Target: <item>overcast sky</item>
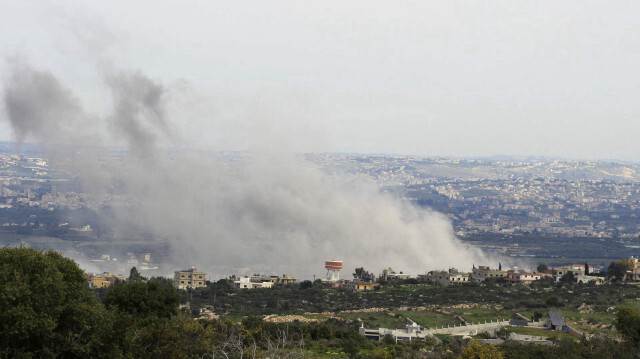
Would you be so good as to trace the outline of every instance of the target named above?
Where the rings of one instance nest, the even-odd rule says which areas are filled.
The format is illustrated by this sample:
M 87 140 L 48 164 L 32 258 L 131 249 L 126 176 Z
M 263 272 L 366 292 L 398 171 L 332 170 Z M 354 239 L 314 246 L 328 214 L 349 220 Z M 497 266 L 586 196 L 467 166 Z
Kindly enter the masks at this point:
M 138 70 L 168 87 L 176 133 L 196 146 L 225 150 L 251 149 L 254 145 L 290 148 L 301 153 L 325 151 L 457 156 L 532 155 L 572 158 L 611 158 L 638 161 L 640 126 L 640 2 L 632 1 L 533 1 L 176 1 L 54 1 L 3 1 L 0 7 L 0 74 L 5 82 L 12 61 L 26 61 L 36 68 L 50 71 L 81 100 L 86 112 L 103 115 L 109 112 L 108 88 L 104 86 L 104 68 Z M 5 121 L 0 121 L 0 140 L 11 140 L 13 134 Z

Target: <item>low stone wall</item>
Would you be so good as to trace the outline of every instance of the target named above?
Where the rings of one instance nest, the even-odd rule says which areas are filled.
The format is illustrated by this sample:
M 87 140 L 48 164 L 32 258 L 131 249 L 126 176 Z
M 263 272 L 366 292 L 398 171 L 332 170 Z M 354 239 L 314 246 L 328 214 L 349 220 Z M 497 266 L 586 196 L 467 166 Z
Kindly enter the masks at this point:
M 440 328 L 425 328 L 425 331 L 431 334 L 463 335 L 474 335 L 481 332 L 488 332 L 492 333 L 496 331 L 505 326 L 509 326 L 509 320 L 503 320 L 501 321 L 489 322 L 472 324 L 456 326 L 450 327 L 451 326 Z
M 264 317 L 264 321 L 268 322 L 279 323 L 285 323 L 297 321 L 307 323 L 311 323 L 318 322 L 318 319 L 308 318 L 298 315 L 288 315 L 280 316 L 274 315 L 271 315 Z

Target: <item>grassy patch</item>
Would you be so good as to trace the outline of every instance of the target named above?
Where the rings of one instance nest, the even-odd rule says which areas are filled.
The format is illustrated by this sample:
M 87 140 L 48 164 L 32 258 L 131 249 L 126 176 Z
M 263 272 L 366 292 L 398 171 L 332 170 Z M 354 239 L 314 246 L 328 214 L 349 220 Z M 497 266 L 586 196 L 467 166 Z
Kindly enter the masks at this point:
M 412 319 L 419 324 L 423 326 L 428 328 L 437 326 L 440 327 L 450 325 L 458 324 L 453 318 L 453 316 L 446 315 L 432 311 L 396 311 L 393 313 L 399 314 L 403 317 Z
M 630 299 L 632 300 L 627 300 L 623 302 L 620 306 L 625 307 L 630 307 L 640 311 L 640 300 L 634 299 Z
M 374 312 L 372 313 L 350 313 L 340 314 L 339 317 L 346 320 L 354 320 L 361 319 L 364 323 L 365 327 L 372 328 L 401 328 L 405 327 L 407 323 L 406 318 L 401 316 L 397 318 L 394 314 L 390 314 L 386 312 Z
M 464 318 L 467 322 L 480 323 L 489 322 L 499 320 L 509 320 L 514 311 L 496 311 L 495 309 L 487 308 L 478 307 L 474 308 L 454 308 L 456 309 L 444 308 L 453 314 L 453 316 L 458 315 Z
M 566 322 L 573 327 L 579 330 L 589 333 L 610 333 L 613 331 L 607 328 L 607 327 L 611 325 L 615 317 L 613 313 L 593 312 L 595 313 L 581 313 L 574 309 L 565 309 L 560 311 L 562 312 Z

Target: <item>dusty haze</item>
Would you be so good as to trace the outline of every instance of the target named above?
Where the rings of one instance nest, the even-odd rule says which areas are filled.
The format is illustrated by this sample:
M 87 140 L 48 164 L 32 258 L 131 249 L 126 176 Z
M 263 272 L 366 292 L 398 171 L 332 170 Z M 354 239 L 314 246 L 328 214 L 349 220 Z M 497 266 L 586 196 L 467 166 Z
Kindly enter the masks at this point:
M 324 259 L 342 259 L 345 263 L 345 274 L 348 278 L 357 265 L 376 272 L 388 266 L 414 274 L 428 270 L 453 266 L 468 270 L 472 264 L 487 263 L 486 259 L 479 250 L 465 246 L 454 236 L 450 222 L 440 213 L 419 208 L 380 192 L 376 184 L 349 175 L 328 175 L 287 149 L 278 136 L 271 138 L 269 128 L 263 128 L 253 140 L 253 150 L 234 160 L 209 152 L 183 150 L 167 152 L 160 143 L 182 149 L 189 148 L 189 138 L 180 135 L 179 125 L 167 114 L 166 107 L 176 104 L 165 86 L 139 72 L 111 70 L 105 72 L 103 85 L 111 96 L 112 110 L 104 117 L 84 108 L 71 89 L 64 87 L 50 71 L 34 68 L 25 61 L 14 62 L 4 87 L 4 119 L 10 123 L 16 140 L 51 144 L 52 166 L 60 166 L 80 178 L 86 191 L 117 207 L 115 226 L 135 226 L 171 243 L 173 265 L 181 267 L 195 266 L 210 272 L 213 278 L 241 272 L 290 273 L 306 278 L 323 274 Z M 117 158 L 99 145 L 120 142 L 128 151 L 128 158 Z M 123 197 L 128 199 L 127 205 L 118 205 Z

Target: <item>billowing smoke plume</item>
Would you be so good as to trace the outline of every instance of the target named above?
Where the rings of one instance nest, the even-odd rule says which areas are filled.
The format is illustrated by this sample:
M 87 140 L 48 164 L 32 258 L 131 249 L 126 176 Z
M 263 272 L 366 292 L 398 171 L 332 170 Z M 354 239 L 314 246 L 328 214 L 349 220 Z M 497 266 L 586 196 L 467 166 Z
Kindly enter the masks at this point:
M 86 138 L 93 144 L 120 142 L 129 147 L 130 157 L 117 159 L 100 152 L 76 151 L 70 168 L 82 179 L 86 191 L 102 196 L 113 205 L 124 198 L 127 203 L 115 211 L 115 226 L 134 225 L 158 238 L 170 241 L 175 266 L 196 266 L 218 276 L 237 273 L 239 268 L 247 268 L 254 272 L 293 273 L 306 278 L 323 272 L 323 260 L 342 259 L 348 272 L 359 265 L 376 272 L 387 266 L 413 273 L 421 273 L 426 270 L 454 266 L 464 269 L 487 261 L 479 250 L 466 247 L 456 238 L 446 217 L 436 212 L 417 208 L 389 195 L 381 194 L 377 186 L 346 176 L 328 176 L 300 157 L 249 153 L 232 159 L 219 155 L 184 152 L 170 154 L 160 149 L 159 140 L 170 138 L 171 122 L 165 112 L 166 92 L 163 87 L 139 73 L 120 72 L 106 76 L 113 99 L 113 113 L 103 118 L 87 115 L 69 90 L 64 88 L 52 74 L 35 70 L 27 66 L 16 66 L 5 87 L 4 98 L 6 113 L 18 140 L 31 139 L 45 143 L 87 144 Z M 177 146 L 187 147 L 184 143 L 173 143 Z
M 48 143 L 54 143 L 58 140 L 60 144 L 67 144 L 83 137 L 78 131 L 82 131 L 82 122 L 88 119 L 69 90 L 64 89 L 58 81 L 51 73 L 44 71 L 37 71 L 22 63 L 14 63 L 12 72 L 6 83 L 4 95 L 4 101 L 8 119 L 11 123 L 16 139 L 22 141 L 29 137 L 44 140 Z
M 162 86 L 139 73 L 128 74 L 123 72 L 108 77 L 108 83 L 111 88 L 114 101 L 114 113 L 111 119 L 111 123 L 117 134 L 123 136 L 134 154 L 148 157 L 154 154 L 156 149 L 156 131 L 161 131 L 163 135 L 168 135 L 169 131 L 165 116 L 163 98 L 165 91 Z

